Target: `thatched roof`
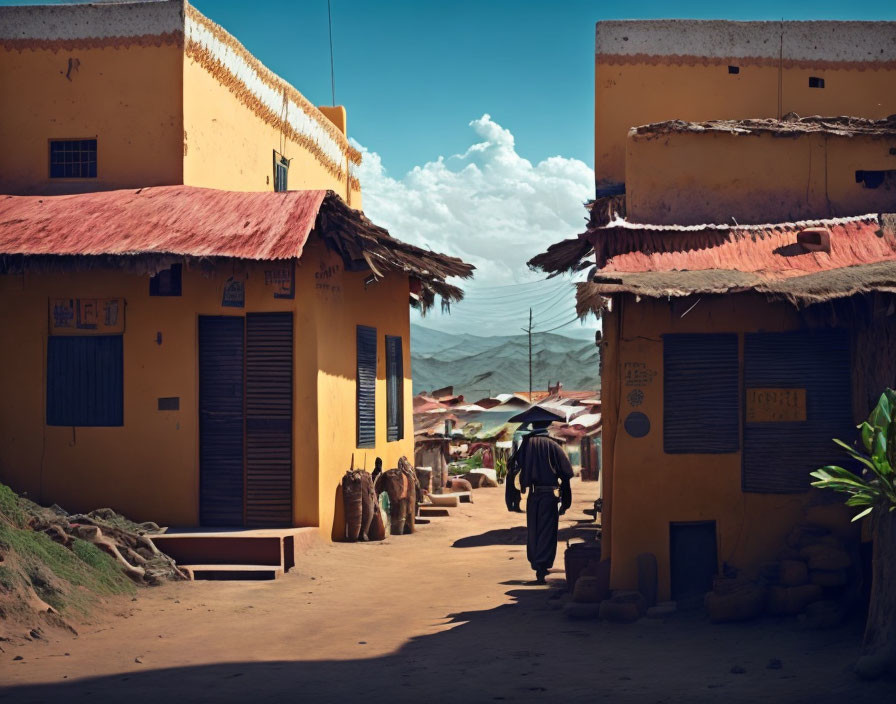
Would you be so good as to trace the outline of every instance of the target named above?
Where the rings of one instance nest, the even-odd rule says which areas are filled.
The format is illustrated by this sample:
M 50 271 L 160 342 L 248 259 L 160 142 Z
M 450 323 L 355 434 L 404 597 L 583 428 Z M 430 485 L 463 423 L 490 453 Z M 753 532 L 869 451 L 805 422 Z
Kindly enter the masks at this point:
M 669 134 L 683 133 L 700 134 L 711 132 L 739 135 L 749 135 L 770 134 L 780 137 L 793 137 L 803 134 L 817 133 L 841 137 L 869 136 L 890 138 L 896 136 L 896 115 L 878 120 L 849 116 L 822 117 L 818 116 L 800 117 L 794 113 L 790 113 L 780 120 L 772 118 L 729 120 L 715 120 L 699 122 L 672 120 L 632 127 L 629 132 L 629 136 L 635 138 L 653 138 Z
M 619 292 L 658 298 L 754 291 L 798 305 L 804 305 L 876 291 L 896 292 L 896 218 L 891 214 L 788 223 L 743 226 L 731 225 L 659 226 L 618 221 L 586 231 L 581 237 L 557 243 L 529 263 L 554 273 L 579 270 L 592 265 L 596 270 L 588 282 L 578 285 L 577 308 L 579 314 L 602 310 L 605 298 Z M 825 232 L 830 245 L 820 248 L 804 245 L 803 233 L 814 230 Z

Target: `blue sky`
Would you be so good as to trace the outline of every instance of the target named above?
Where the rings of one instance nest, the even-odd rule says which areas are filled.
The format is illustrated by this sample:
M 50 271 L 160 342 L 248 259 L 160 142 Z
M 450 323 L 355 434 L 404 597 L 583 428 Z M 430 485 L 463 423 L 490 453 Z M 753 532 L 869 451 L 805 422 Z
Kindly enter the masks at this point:
M 525 261 L 554 241 L 576 235 L 584 227 L 583 201 L 593 196 L 593 41 L 595 21 L 602 19 L 691 18 L 748 20 L 807 19 L 896 20 L 896 1 L 872 0 L 860 3 L 755 0 L 749 3 L 689 2 L 636 2 L 489 0 L 440 2 L 401 0 L 332 0 L 336 102 L 347 107 L 349 134 L 366 153 L 361 172 L 365 211 L 399 238 L 464 257 L 480 267 L 476 280 L 467 286 L 468 300 L 454 307 L 451 316 L 433 315 L 422 322 L 444 330 L 489 335 L 516 332 L 527 320 L 529 306 L 534 307 L 537 330 L 576 331 L 570 280 L 539 281 L 540 276 L 526 270 Z M 317 104 L 331 104 L 330 62 L 326 0 L 192 0 L 196 7 L 235 35 L 251 52 Z M 26 3 L 0 0 L 0 5 Z

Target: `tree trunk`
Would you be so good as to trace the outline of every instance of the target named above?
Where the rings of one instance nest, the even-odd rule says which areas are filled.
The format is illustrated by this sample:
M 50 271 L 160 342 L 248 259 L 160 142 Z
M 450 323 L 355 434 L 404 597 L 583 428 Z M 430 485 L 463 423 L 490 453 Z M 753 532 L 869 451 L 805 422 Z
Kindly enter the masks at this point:
M 873 515 L 873 535 L 874 539 L 873 554 L 871 596 L 862 652 L 863 654 L 856 667 L 857 673 L 864 678 L 877 678 L 889 670 L 896 673 L 896 511 L 875 508 Z

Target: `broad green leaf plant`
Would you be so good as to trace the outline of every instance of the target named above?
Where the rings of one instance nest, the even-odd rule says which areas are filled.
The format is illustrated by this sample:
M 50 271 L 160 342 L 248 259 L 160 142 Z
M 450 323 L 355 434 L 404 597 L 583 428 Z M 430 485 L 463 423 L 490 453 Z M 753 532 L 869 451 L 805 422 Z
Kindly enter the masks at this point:
M 859 452 L 840 439 L 833 441 L 843 448 L 851 458 L 863 466 L 860 475 L 838 466 L 829 465 L 812 472 L 811 476 L 817 479 L 812 486 L 849 494 L 846 505 L 863 509 L 851 519 L 855 521 L 861 519 L 877 508 L 881 511 L 896 511 L 896 416 L 896 391 L 888 388 L 882 395 L 867 421 L 858 426 L 863 444 L 867 454 Z

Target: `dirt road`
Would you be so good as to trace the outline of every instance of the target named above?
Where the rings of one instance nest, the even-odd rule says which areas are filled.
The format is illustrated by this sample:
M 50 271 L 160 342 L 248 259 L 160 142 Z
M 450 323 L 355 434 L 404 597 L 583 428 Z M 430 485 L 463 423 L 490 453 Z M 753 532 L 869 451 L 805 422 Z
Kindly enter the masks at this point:
M 416 534 L 371 544 L 321 545 L 301 556 L 296 568 L 277 582 L 196 582 L 140 591 L 136 601 L 113 602 L 109 617 L 79 629 L 81 635 L 11 647 L 0 653 L 0 702 L 126 702 L 237 701 L 444 701 L 455 702 L 540 701 L 687 702 L 720 701 L 835 702 L 892 702 L 894 683 L 859 683 L 848 670 L 857 653 L 861 623 L 826 632 L 800 632 L 795 622 L 769 620 L 740 626 L 711 626 L 700 613 L 678 614 L 664 621 L 644 620 L 628 626 L 566 619 L 558 608 L 562 574 L 562 548 L 547 587 L 529 584 L 533 575 L 525 559 L 524 515 L 504 511 L 501 490 L 476 490 L 474 504 L 462 504 L 450 518 L 433 519 Z M 574 506 L 560 526 L 565 536 L 587 527 L 582 512 L 594 499 L 594 485 L 576 483 Z M 781 661 L 780 670 L 766 667 L 773 658 Z

